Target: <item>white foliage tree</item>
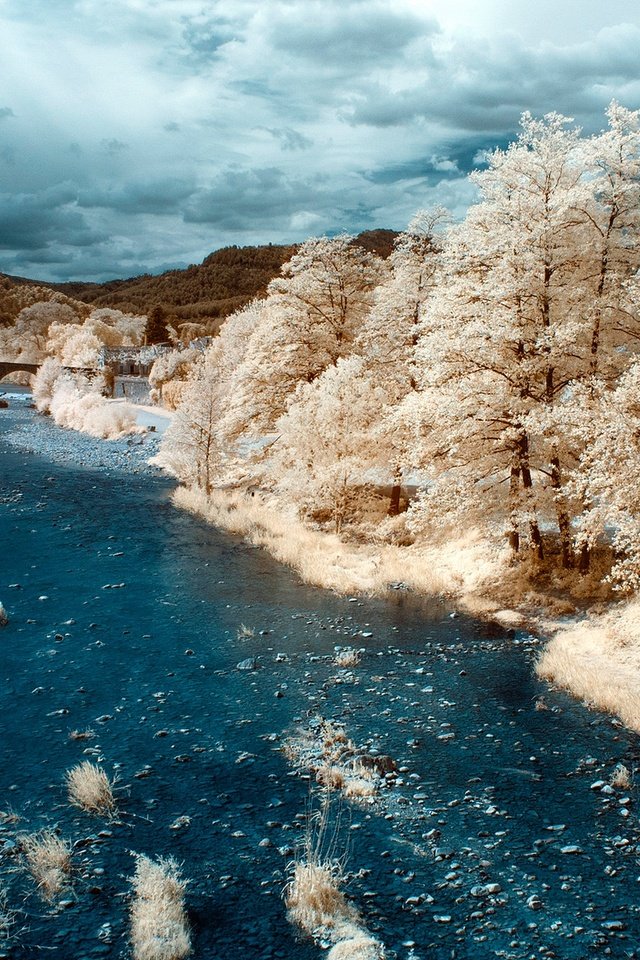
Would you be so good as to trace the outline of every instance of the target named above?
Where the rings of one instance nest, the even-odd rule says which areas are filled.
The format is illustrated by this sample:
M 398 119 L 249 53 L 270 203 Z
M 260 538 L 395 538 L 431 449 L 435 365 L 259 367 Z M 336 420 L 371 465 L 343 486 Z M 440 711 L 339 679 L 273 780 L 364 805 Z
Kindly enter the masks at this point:
M 487 170 L 474 175 L 482 200 L 471 208 L 464 223 L 450 234 L 444 253 L 439 289 L 424 320 L 420 351 L 424 395 L 410 402 L 426 436 L 423 454 L 434 469 L 435 486 L 421 504 L 420 512 L 437 519 L 447 507 L 462 521 L 465 516 L 484 517 L 490 527 L 506 516 L 510 544 L 516 552 L 525 536 L 540 557 L 543 551 L 539 514 L 544 505 L 554 507 L 566 563 L 569 559 L 570 530 L 561 461 L 565 451 L 558 433 L 548 430 L 548 410 L 560 401 L 567 384 L 576 374 L 575 344 L 586 337 L 586 324 L 580 309 L 580 255 L 585 232 L 584 217 L 578 212 L 588 192 L 577 155 L 578 133 L 565 118 L 552 113 L 539 122 L 525 113 L 520 138 L 506 150 L 492 153 Z
M 258 435 L 270 432 L 286 408 L 288 399 L 300 383 L 311 383 L 327 369 L 352 351 L 354 341 L 372 304 L 375 289 L 386 270 L 383 260 L 353 244 L 353 237 L 343 235 L 335 238 L 316 238 L 308 240 L 282 269 L 282 276 L 270 282 L 267 299 L 256 305 L 256 326 L 238 375 L 237 391 L 232 399 L 228 417 L 229 424 L 237 436 L 247 432 Z
M 372 429 L 385 394 L 365 376 L 365 362 L 362 357 L 352 356 L 338 361 L 313 382 L 299 385 L 287 411 L 277 423 L 278 439 L 270 449 L 269 470 L 277 492 L 286 499 L 292 501 L 303 515 L 320 518 L 330 517 L 336 532 L 340 531 L 353 510 L 366 482 L 363 467 Z
M 434 290 L 439 262 L 439 241 L 435 230 L 449 218 L 443 207 L 431 211 L 422 211 L 413 218 L 407 230 L 398 237 L 389 260 L 391 272 L 377 288 L 372 308 L 364 321 L 356 342 L 356 350 L 365 358 L 367 374 L 378 386 L 383 400 L 373 425 L 369 460 L 376 463 L 392 483 L 389 514 L 393 516 L 399 512 L 401 487 L 407 473 L 415 465 L 412 459 L 415 436 L 413 426 L 402 405 L 410 395 L 419 389 L 416 360 L 423 310 Z

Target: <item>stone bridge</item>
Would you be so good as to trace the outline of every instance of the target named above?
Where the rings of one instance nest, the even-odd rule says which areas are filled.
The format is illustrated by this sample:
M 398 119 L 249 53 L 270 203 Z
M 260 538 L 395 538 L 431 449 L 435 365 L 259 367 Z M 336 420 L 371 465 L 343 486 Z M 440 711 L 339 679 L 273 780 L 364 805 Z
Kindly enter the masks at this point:
M 36 374 L 39 368 L 40 364 L 11 361 L 4 361 L 0 360 L 0 382 L 7 376 L 18 371 L 25 371 L 31 374 Z

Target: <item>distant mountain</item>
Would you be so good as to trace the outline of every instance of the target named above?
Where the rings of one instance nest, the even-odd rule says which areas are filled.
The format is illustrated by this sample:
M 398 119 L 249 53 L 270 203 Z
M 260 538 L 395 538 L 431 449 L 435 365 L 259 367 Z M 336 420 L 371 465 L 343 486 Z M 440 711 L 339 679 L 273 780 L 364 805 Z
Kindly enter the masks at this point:
M 119 279 L 100 284 L 96 283 L 70 282 L 46 284 L 47 288 L 74 300 L 101 307 L 112 307 L 128 313 L 144 314 L 157 305 L 162 306 L 168 318 L 174 318 L 179 323 L 190 321 L 204 323 L 214 330 L 224 318 L 255 298 L 264 294 L 269 283 L 296 251 L 296 245 L 266 245 L 241 247 L 231 246 L 211 253 L 201 264 L 169 271 L 156 276 L 147 274 L 127 279 Z M 359 245 L 386 258 L 392 250 L 397 232 L 379 229 L 362 232 L 355 240 Z M 12 286 L 44 288 L 42 282 L 19 277 L 7 277 L 5 281 L 0 274 L 0 286 L 8 280 Z M 48 294 L 37 299 L 50 299 Z

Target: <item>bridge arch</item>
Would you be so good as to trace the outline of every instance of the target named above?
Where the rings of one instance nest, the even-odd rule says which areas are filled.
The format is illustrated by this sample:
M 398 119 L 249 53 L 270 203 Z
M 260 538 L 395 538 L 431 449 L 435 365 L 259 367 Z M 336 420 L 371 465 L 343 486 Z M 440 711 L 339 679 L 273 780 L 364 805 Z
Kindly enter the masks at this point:
M 24 378 L 17 378 L 17 374 L 24 373 L 29 375 L 28 383 L 32 383 L 33 379 L 39 368 L 40 364 L 17 361 L 0 361 L 0 384 L 13 382 L 18 383 L 24 382 Z

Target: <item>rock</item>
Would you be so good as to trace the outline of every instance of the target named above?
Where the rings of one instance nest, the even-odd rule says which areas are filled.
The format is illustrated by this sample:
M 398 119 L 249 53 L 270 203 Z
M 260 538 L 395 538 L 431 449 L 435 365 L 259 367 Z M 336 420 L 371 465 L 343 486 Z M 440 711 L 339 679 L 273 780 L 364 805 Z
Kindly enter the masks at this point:
M 536 911 L 542 909 L 543 903 L 539 896 L 534 894 L 529 897 L 526 902 L 527 907 L 532 910 Z
M 236 666 L 237 669 L 241 671 L 253 671 L 258 669 L 258 662 L 256 657 L 249 657 L 239 662 Z
M 578 855 L 583 853 L 582 848 L 576 845 L 567 845 L 560 849 L 561 854 L 570 855 Z
M 483 898 L 489 896 L 495 895 L 500 893 L 502 888 L 498 883 L 490 883 L 483 885 L 477 885 L 471 888 L 471 896 L 478 898 Z
M 183 815 L 176 818 L 169 828 L 174 831 L 182 830 L 189 827 L 191 822 L 191 816 Z
M 618 931 L 622 931 L 626 928 L 625 924 L 621 921 L 608 921 L 601 924 L 603 929 L 613 932 Z

